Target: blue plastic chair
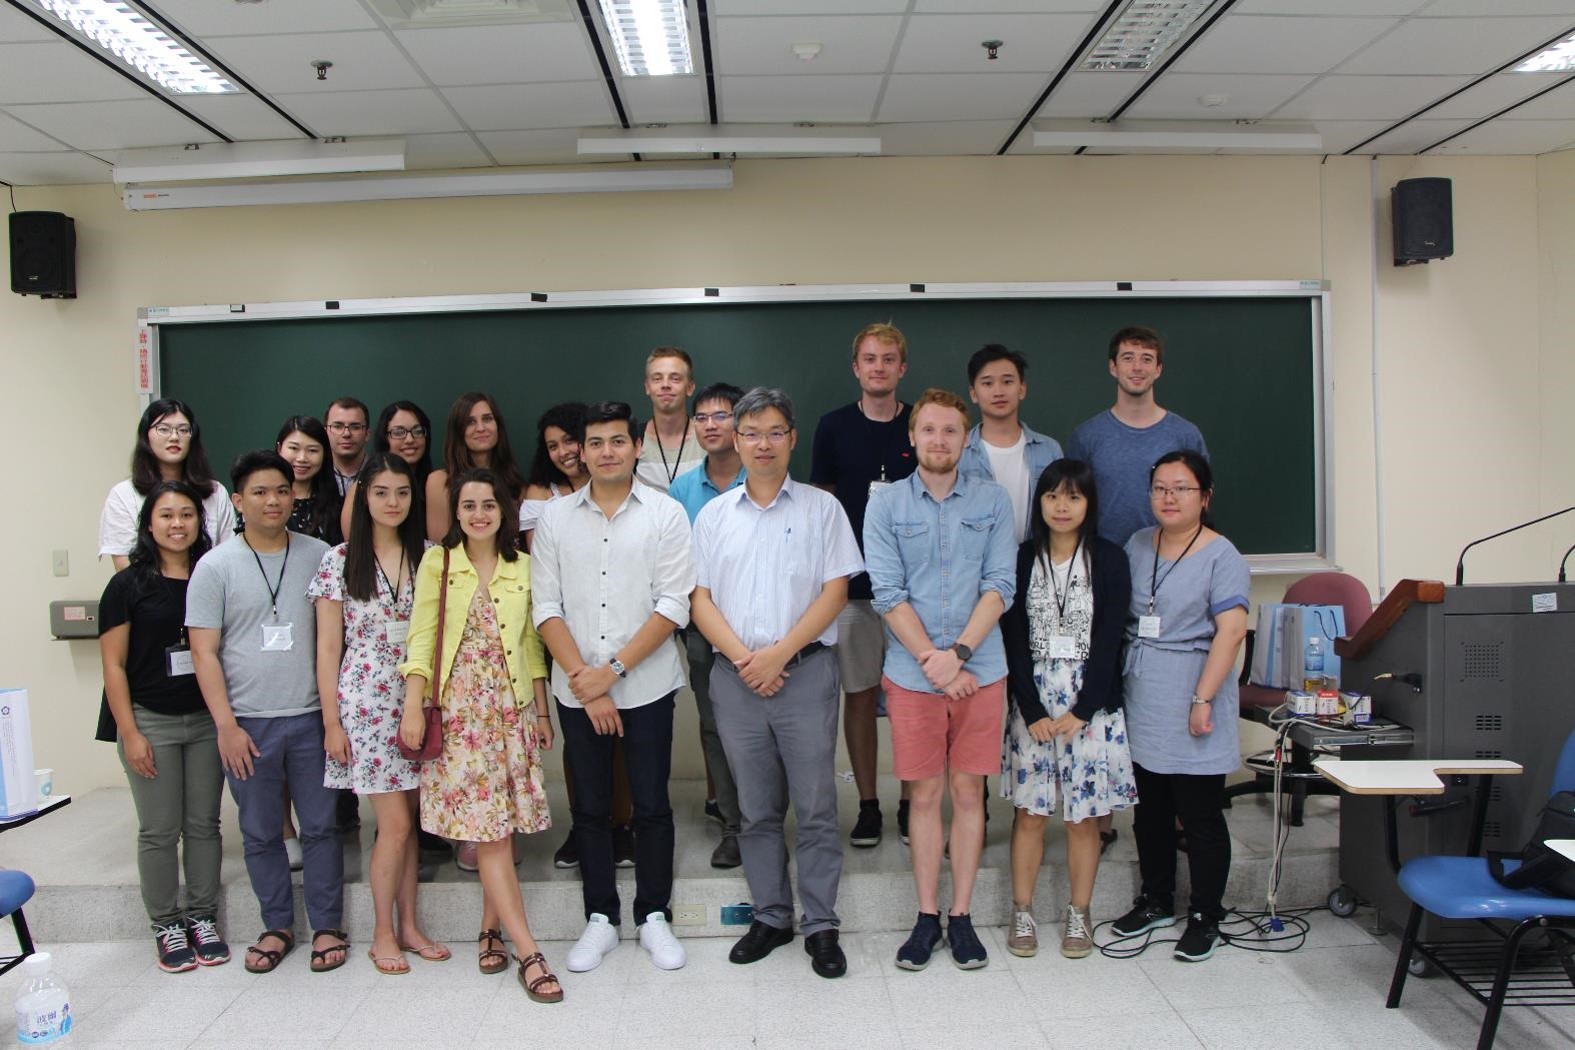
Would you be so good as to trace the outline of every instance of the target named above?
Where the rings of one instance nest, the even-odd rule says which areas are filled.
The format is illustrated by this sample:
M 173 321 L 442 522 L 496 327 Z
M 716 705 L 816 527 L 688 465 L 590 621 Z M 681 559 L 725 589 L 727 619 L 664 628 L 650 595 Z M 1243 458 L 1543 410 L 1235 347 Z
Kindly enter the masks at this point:
M 1414 953 L 1453 979 L 1487 1007 L 1476 1048 L 1491 1049 L 1524 937 L 1538 929 L 1564 942 L 1566 960 L 1575 940 L 1568 931 L 1575 930 L 1575 900 L 1532 890 L 1507 889 L 1492 877 L 1486 857 L 1424 856 L 1408 861 L 1399 871 L 1398 884 L 1413 902 L 1386 1003 L 1388 1008 L 1398 1007 Z M 1418 931 L 1425 912 L 1445 919 L 1476 920 L 1495 934 L 1496 960 L 1458 942 L 1425 943 L 1418 940 Z M 1569 966 L 1561 964 L 1539 973 L 1527 992 L 1517 995 L 1517 1005 L 1575 1005 L 1575 1000 L 1548 986 L 1550 979 L 1568 979 Z M 1573 732 L 1564 745 L 1555 772 L 1552 791 L 1575 790 L 1575 736 Z M 1470 980 L 1471 973 L 1485 975 L 1491 970 L 1493 980 L 1486 994 Z M 1471 962 L 1485 960 L 1489 965 L 1468 971 Z M 1513 871 L 1513 860 L 1505 866 Z
M 32 878 L 24 872 L 0 868 L 0 919 L 8 915 L 12 919 L 20 951 L 18 955 L 0 958 L 0 974 L 7 972 L 36 951 L 22 909 L 35 893 L 36 886 Z

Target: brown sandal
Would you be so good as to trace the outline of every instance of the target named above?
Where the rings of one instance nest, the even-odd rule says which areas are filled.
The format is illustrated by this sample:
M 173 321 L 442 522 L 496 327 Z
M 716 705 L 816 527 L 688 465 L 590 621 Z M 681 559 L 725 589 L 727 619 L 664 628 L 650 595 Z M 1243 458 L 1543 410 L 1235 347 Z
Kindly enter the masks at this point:
M 313 932 L 313 944 L 318 937 L 327 936 L 336 937 L 341 943 L 311 950 L 310 968 L 313 973 L 325 973 L 340 968 L 348 961 L 350 945 L 348 934 L 344 930 L 330 929 L 321 929 Z M 335 952 L 342 952 L 342 957 L 336 962 L 328 962 L 328 957 Z
M 272 929 L 265 931 L 257 938 L 257 942 L 246 950 L 248 954 L 257 956 L 261 961 L 254 963 L 249 956 L 245 963 L 245 971 L 256 974 L 268 973 L 276 969 L 282 960 L 295 947 L 295 940 L 292 932 Z M 283 947 L 277 950 L 264 949 L 258 946 L 266 937 L 274 937 L 282 943 Z
M 478 937 L 478 942 L 481 946 L 478 955 L 478 969 L 484 974 L 490 975 L 500 973 L 508 967 L 508 954 L 500 948 L 505 943 L 501 930 L 495 929 L 483 929 Z M 493 942 L 499 944 L 498 948 L 490 947 Z
M 531 1000 L 540 1003 L 557 1003 L 563 1000 L 564 992 L 556 976 L 548 967 L 542 953 L 538 951 L 523 958 L 515 957 L 519 964 L 518 977 L 519 982 Z M 532 981 L 527 979 L 526 972 L 531 965 L 539 965 L 543 974 Z M 537 990 L 546 983 L 559 984 L 557 991 L 544 993 Z

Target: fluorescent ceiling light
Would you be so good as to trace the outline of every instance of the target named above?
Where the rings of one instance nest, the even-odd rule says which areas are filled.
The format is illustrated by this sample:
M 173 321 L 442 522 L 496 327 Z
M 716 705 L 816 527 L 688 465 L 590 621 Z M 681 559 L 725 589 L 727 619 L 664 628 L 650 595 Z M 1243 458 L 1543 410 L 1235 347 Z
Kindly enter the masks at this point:
M 1299 125 L 1238 125 L 1231 123 L 1160 121 L 1124 121 L 1112 123 L 1098 123 L 1083 121 L 1048 121 L 1034 124 L 1033 145 L 1041 147 L 1082 147 L 1095 148 L 1297 150 L 1322 151 L 1322 135 L 1310 127 Z
M 405 141 L 398 138 L 345 141 L 298 140 L 204 145 L 197 147 L 126 150 L 118 153 L 111 177 L 116 184 L 254 178 L 358 172 L 404 171 L 405 167 Z
M 1575 70 L 1575 34 L 1571 34 L 1513 68 L 1517 72 L 1561 72 Z
M 417 28 L 433 26 L 494 25 L 570 21 L 577 18 L 577 12 L 571 10 L 574 0 L 370 0 L 371 6 L 393 28 Z
M 1172 47 L 1207 9 L 1213 5 L 1214 0 L 1128 0 L 1127 4 L 1114 18 L 1105 32 L 1090 48 L 1079 68 L 1090 71 L 1146 71 L 1156 64 L 1162 55 Z
M 806 133 L 784 133 L 779 126 L 740 126 L 723 131 L 708 125 L 634 130 L 629 132 L 581 131 L 577 141 L 578 153 L 582 155 L 657 154 L 748 154 L 867 155 L 881 153 L 881 139 L 838 129 L 825 128 Z
M 690 75 L 693 70 L 684 0 L 599 0 L 605 24 L 612 38 L 622 72 L 626 76 Z
M 724 165 L 668 168 L 647 165 L 636 169 L 582 171 L 506 172 L 471 175 L 332 179 L 202 185 L 125 185 L 122 190 L 123 205 L 130 211 L 261 205 L 313 204 L 405 199 L 608 192 L 731 189 L 732 169 Z
M 80 35 L 172 93 L 180 94 L 238 93 L 238 87 L 129 5 L 113 0 L 35 0 L 38 6 Z

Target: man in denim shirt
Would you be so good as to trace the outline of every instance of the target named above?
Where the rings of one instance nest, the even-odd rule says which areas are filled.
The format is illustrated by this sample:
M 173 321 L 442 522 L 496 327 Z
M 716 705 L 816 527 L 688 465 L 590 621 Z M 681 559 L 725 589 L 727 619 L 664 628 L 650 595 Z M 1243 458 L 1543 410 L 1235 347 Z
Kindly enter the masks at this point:
M 1011 603 L 1015 587 L 1015 541 L 1010 497 L 999 484 L 957 471 L 969 422 L 965 402 L 950 392 L 931 389 L 913 405 L 909 433 L 919 461 L 916 473 L 871 497 L 864 522 L 865 555 L 877 612 L 882 613 L 889 636 L 883 679 L 892 731 L 894 773 L 911 787 L 910 836 L 919 915 L 912 934 L 898 952 L 898 967 L 922 970 L 942 938 L 937 899 L 943 844 L 941 798 L 949 787 L 953 811 L 951 859 L 953 898 L 947 926 L 954 963 L 967 970 L 984 966 L 988 956 L 970 924 L 971 895 L 983 847 L 983 778 L 999 771 L 1007 668 L 998 619 Z
M 1016 542 L 1020 543 L 1029 536 L 1031 495 L 1045 467 L 1063 456 L 1061 446 L 1056 440 L 1033 430 L 1019 420 L 1020 407 L 1027 395 L 1027 359 L 1021 354 L 998 344 L 988 344 L 974 354 L 968 362 L 969 397 L 981 409 L 981 421 L 969 432 L 958 470 L 967 474 L 976 474 L 1005 486 L 1011 499 Z

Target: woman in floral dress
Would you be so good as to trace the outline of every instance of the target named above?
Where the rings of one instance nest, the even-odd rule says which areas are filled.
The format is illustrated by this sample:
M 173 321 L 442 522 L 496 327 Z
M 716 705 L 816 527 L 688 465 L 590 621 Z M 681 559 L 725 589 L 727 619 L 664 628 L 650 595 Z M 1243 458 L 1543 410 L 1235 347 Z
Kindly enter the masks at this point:
M 428 831 L 454 840 L 476 842 L 484 906 L 479 964 L 484 973 L 498 972 L 507 966 L 499 925 L 515 946 L 521 985 L 535 1002 L 559 1002 L 564 994 L 531 935 L 512 859 L 512 834 L 545 831 L 550 825 L 540 751 L 552 744 L 552 726 L 546 703 L 544 648 L 530 621 L 530 558 L 517 550 L 518 502 L 510 489 L 489 470 L 472 470 L 459 474 L 448 488 L 450 529 L 441 546 L 427 552 L 419 569 L 407 662 L 400 668 L 406 679 L 405 705 L 400 733 L 407 747 L 419 746 L 424 734 L 422 709 L 433 681 L 442 713 L 443 751 L 422 769 L 421 826 Z M 440 603 L 444 622 L 441 639 L 437 627 Z
M 321 695 L 337 697 L 337 706 L 328 705 L 325 785 L 370 798 L 379 828 L 369 864 L 376 925 L 369 955 L 380 972 L 392 975 L 409 972 L 405 951 L 414 951 L 429 961 L 446 961 L 451 952 L 422 933 L 416 917 L 417 873 L 416 813 L 420 768 L 398 754 L 397 740 L 404 690 L 398 667 L 404 658 L 414 596 L 414 575 L 425 548 L 423 518 L 412 511 L 416 490 L 412 467 L 396 454 L 370 454 L 358 476 L 352 508 L 351 541 L 328 550 L 307 593 L 317 604 L 317 670 Z
M 1092 924 L 1088 915 L 1101 849 L 1097 817 L 1133 806 L 1137 798 L 1122 709 L 1121 653 L 1131 589 L 1127 558 L 1120 548 L 1097 536 L 1097 495 L 1091 468 L 1079 460 L 1059 459 L 1046 468 L 1035 486 L 1030 538 L 1019 548 L 1016 601 L 1001 622 L 1008 656 L 1011 711 L 1005 734 L 1001 791 L 1015 806 L 1011 853 L 1014 918 L 1006 947 L 1015 955 L 1032 956 L 1039 946 L 1031 902 L 1043 855 L 1046 823 L 1059 807 L 1066 825 L 1070 900 L 1065 910 L 1061 953 L 1068 958 L 1082 958 L 1092 951 Z

